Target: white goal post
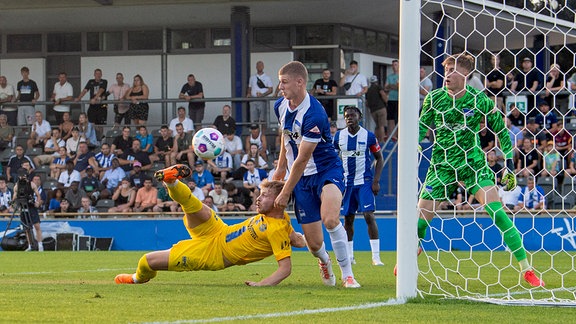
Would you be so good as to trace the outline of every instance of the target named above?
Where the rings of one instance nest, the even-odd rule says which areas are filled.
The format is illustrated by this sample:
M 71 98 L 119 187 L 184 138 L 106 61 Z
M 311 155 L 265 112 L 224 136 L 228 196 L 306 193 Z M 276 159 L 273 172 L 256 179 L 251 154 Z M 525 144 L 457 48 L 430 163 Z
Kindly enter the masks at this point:
M 576 81 L 576 9 L 569 6 L 570 1 L 530 0 L 519 1 L 461 0 L 400 0 L 399 111 L 397 251 L 397 299 L 404 300 L 418 296 L 435 296 L 513 305 L 576 306 L 576 218 L 572 208 L 576 209 L 576 172 L 568 173 L 570 163 L 576 162 L 574 143 L 576 139 L 576 108 L 573 100 L 576 87 L 569 89 Z M 523 71 L 522 63 L 527 56 L 534 64 L 530 71 L 537 71 L 541 79 L 536 90 L 511 91 L 507 86 L 499 96 L 504 98 L 502 108 L 502 118 L 507 113 L 511 102 L 515 104 L 527 97 L 524 122 L 524 126 L 533 122 L 541 101 L 547 101 L 557 116 L 559 130 L 538 130 L 547 137 L 541 146 L 540 138 L 534 136 L 534 149 L 540 158 L 542 166 L 531 175 L 522 171 L 517 173 L 522 188 L 530 178 L 539 186 L 545 187 L 542 195 L 547 201 L 544 208 L 536 210 L 527 208 L 526 199 L 519 210 L 510 209 L 506 212 L 519 231 L 527 251 L 527 259 L 546 282 L 546 287 L 529 287 L 522 280 L 519 268 L 493 221 L 482 208 L 468 207 L 459 211 L 454 205 L 447 211 L 434 211 L 436 217 L 430 224 L 426 238 L 422 240 L 423 254 L 417 257 L 418 243 L 417 229 L 418 213 L 417 200 L 422 180 L 417 177 L 421 159 L 427 159 L 425 155 L 418 153 L 419 73 L 422 64 L 437 89 L 443 68 L 440 64 L 448 55 L 464 51 L 472 54 L 476 60 L 475 74 L 482 82 L 494 69 L 490 64 L 490 57 L 500 55 L 503 74 L 527 75 L 529 71 Z M 547 82 L 554 64 L 559 64 L 560 76 L 551 78 L 551 84 L 561 77 L 564 81 L 561 90 L 548 91 Z M 571 135 L 571 147 L 560 154 L 556 149 L 558 135 L 563 129 Z M 523 147 L 517 146 L 515 160 L 525 158 Z M 547 169 L 557 152 L 558 157 L 553 171 Z M 526 186 L 526 195 L 536 190 Z M 494 151 L 498 152 L 497 140 Z

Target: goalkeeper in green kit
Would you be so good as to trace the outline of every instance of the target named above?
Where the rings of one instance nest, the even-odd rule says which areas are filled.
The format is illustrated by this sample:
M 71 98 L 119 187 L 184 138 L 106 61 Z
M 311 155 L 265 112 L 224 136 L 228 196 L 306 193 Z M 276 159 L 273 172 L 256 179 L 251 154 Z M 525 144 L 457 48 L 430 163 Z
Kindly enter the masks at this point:
M 474 57 L 466 53 L 450 55 L 442 64 L 445 70 L 444 87 L 432 91 L 425 97 L 420 117 L 419 134 L 420 141 L 424 138 L 431 125 L 435 125 L 436 140 L 433 147 L 431 162 L 420 195 L 418 205 L 420 212 L 418 223 L 418 238 L 424 239 L 428 226 L 441 202 L 447 199 L 460 183 L 482 204 L 501 232 L 505 242 L 519 263 L 524 279 L 532 286 L 544 286 L 544 282 L 537 277 L 527 259 L 526 251 L 523 246 L 521 235 L 504 210 L 498 194 L 498 189 L 495 184 L 495 175 L 488 166 L 485 153 L 481 149 L 478 136 L 480 122 L 485 120 L 498 137 L 500 147 L 506 158 L 506 164 L 502 181 L 506 191 L 516 188 L 512 146 L 508 131 L 504 124 L 502 116 L 493 103 L 484 93 L 466 85 L 467 76 L 474 70 L 475 64 Z

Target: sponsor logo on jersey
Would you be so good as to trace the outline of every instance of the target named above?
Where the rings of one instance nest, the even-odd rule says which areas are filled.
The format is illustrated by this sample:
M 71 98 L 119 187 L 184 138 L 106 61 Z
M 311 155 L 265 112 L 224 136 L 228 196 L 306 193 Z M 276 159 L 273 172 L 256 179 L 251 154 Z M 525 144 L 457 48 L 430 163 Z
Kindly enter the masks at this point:
M 474 110 L 470 108 L 463 108 L 463 112 L 465 117 L 470 117 L 474 116 Z
M 427 185 L 425 189 L 427 192 L 431 193 L 433 191 L 433 187 L 428 185 Z

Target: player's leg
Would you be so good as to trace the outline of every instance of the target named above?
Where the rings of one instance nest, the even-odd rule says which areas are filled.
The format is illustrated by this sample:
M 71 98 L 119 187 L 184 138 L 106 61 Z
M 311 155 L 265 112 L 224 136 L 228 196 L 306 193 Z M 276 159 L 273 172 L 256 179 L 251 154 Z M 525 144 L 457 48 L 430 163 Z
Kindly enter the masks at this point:
M 140 258 L 135 274 L 120 274 L 115 277 L 115 282 L 118 284 L 138 284 L 145 283 L 157 276 L 157 271 L 164 270 L 168 270 L 169 256 L 170 250 L 164 250 L 162 251 L 156 251 L 148 253 Z
M 345 215 L 344 222 L 344 227 L 346 231 L 348 240 L 347 244 L 348 248 L 348 254 L 352 264 L 355 264 L 353 246 L 354 226 L 353 226 L 355 219 L 355 213 L 357 210 L 358 205 L 357 201 L 357 197 L 354 193 L 354 187 L 347 187 L 344 194 L 342 203 L 341 214 Z
M 350 259 L 348 255 L 347 240 L 346 231 L 342 225 L 339 217 L 342 198 L 342 192 L 340 188 L 333 183 L 328 183 L 322 187 L 322 192 L 320 196 L 322 203 L 320 207 L 320 214 L 324 225 L 329 233 L 333 249 L 339 266 L 341 270 L 344 287 L 349 288 L 356 288 L 361 287 L 354 278 Z
M 380 256 L 380 244 L 378 227 L 375 221 L 374 212 L 376 208 L 375 203 L 375 197 L 372 188 L 371 182 L 368 182 L 356 188 L 354 195 L 356 198 L 357 204 L 356 211 L 363 213 L 365 221 L 366 222 L 369 236 L 372 255 L 372 264 L 379 266 L 383 265 Z
M 372 264 L 376 266 L 382 266 L 384 265 L 381 260 L 380 255 L 380 243 L 378 227 L 375 220 L 374 212 L 365 212 L 364 217 L 367 225 L 370 245 L 371 249 L 372 257 Z
M 203 205 L 201 201 L 193 195 L 189 187 L 177 179 L 186 178 L 190 176 L 191 172 L 190 168 L 183 164 L 178 164 L 158 171 L 154 174 L 157 180 L 165 182 L 169 194 L 172 199 L 180 204 L 185 214 L 186 227 L 193 228 L 205 222 L 212 217 L 211 209 Z

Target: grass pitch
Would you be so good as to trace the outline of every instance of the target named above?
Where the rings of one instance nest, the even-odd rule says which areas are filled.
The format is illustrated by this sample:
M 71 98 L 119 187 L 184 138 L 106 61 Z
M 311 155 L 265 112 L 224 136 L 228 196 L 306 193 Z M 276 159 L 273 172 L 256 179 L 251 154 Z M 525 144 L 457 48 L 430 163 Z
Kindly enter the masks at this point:
M 293 258 L 293 274 L 277 287 L 248 287 L 243 284 L 244 280 L 259 280 L 273 272 L 277 267 L 275 260 L 270 258 L 254 264 L 212 272 L 160 272 L 155 280 L 143 285 L 117 285 L 112 281 L 117 273 L 132 273 L 142 252 L 114 252 L 0 252 L 0 322 L 45 323 L 108 323 L 175 322 L 181 323 L 242 321 L 249 323 L 265 322 L 278 323 L 367 323 L 371 322 L 402 323 L 485 323 L 497 320 L 502 323 L 523 322 L 559 323 L 575 317 L 575 308 L 498 306 L 489 304 L 433 298 L 417 299 L 402 305 L 388 305 L 388 301 L 395 297 L 395 278 L 392 274 L 396 253 L 381 253 L 385 267 L 371 266 L 369 252 L 356 252 L 355 274 L 363 288 L 349 289 L 322 286 L 315 259 L 306 252 L 295 252 Z M 508 253 L 502 252 L 504 258 Z

